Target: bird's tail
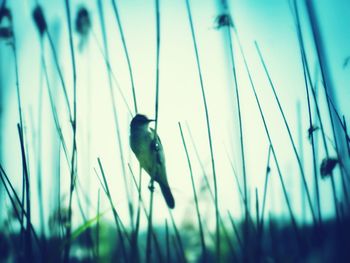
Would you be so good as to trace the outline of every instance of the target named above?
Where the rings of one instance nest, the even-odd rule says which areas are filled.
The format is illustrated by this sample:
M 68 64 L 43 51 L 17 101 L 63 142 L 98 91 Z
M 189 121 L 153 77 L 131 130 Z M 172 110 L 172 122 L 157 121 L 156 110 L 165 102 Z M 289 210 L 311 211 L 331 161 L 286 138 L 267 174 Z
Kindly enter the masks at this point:
M 169 208 L 173 209 L 175 206 L 175 201 L 170 189 L 171 188 L 167 185 L 161 184 L 160 182 L 159 186 L 160 184 L 161 191 L 167 204 Z

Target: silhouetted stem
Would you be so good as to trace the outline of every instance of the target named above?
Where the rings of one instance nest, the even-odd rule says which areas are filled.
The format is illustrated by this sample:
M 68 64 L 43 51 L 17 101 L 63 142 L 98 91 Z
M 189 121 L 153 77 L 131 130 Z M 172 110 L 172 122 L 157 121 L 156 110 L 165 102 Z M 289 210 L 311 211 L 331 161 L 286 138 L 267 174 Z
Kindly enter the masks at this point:
M 240 146 L 241 155 L 242 161 L 243 187 L 244 195 L 244 200 L 243 198 L 245 212 L 244 235 L 244 240 L 245 238 L 244 245 L 244 251 L 245 256 L 248 252 L 249 246 L 248 242 L 249 230 L 249 217 L 248 194 L 247 177 L 245 160 L 244 145 L 244 137 L 242 119 L 241 112 L 240 99 L 240 95 L 238 87 L 237 77 L 234 54 L 233 43 L 231 31 L 231 25 L 224 26 L 227 33 L 229 45 L 229 55 L 231 62 L 234 85 L 236 100 L 237 109 L 239 124 Z M 223 0 L 221 2 L 225 11 L 225 13 L 229 13 L 227 1 Z M 231 15 L 230 17 L 231 21 L 232 19 Z M 233 22 L 232 26 L 235 26 Z
M 114 90 L 112 84 L 112 76 L 110 68 L 106 62 L 108 78 L 109 89 L 111 98 L 112 106 L 114 121 L 115 129 L 117 140 L 117 146 L 119 151 L 120 157 L 120 161 L 122 170 L 122 174 L 124 186 L 125 191 L 128 202 L 128 208 L 130 223 L 131 228 L 133 228 L 133 212 L 130 193 L 129 188 L 126 177 L 125 160 L 122 141 L 120 131 L 118 116 L 116 105 Z M 107 35 L 103 10 L 102 1 L 98 0 L 98 6 L 99 15 L 101 26 L 101 30 L 103 42 L 104 53 L 106 58 L 105 62 L 109 61 L 109 51 L 107 41 Z
M 34 260 L 32 252 L 31 233 L 30 227 L 31 225 L 31 216 L 30 195 L 30 188 L 29 173 L 26 155 L 24 145 L 23 132 L 22 128 L 19 123 L 18 125 L 17 123 L 18 132 L 20 141 L 22 161 L 23 175 L 25 178 L 26 200 L 26 210 L 27 208 L 26 215 L 26 221 L 25 242 L 26 256 L 29 261 Z
M 154 142 L 155 145 L 159 144 L 158 139 L 157 131 L 158 127 L 158 120 L 159 98 L 159 72 L 160 50 L 160 19 L 159 0 L 155 0 L 156 24 L 156 83 L 155 88 L 156 86 L 155 109 L 155 117 Z M 153 221 L 153 216 L 154 182 L 154 177 L 156 169 L 156 164 L 153 164 L 153 169 L 151 177 L 150 186 L 150 204 L 149 213 L 148 228 L 147 235 L 146 258 L 147 263 L 151 262 L 152 248 L 152 240 L 151 238 L 153 230 L 153 225 L 152 227 Z M 154 156 L 153 160 L 157 160 L 157 151 L 154 151 L 155 156 Z
M 256 92 L 255 86 L 252 79 L 242 47 L 240 42 L 239 39 L 237 31 L 235 30 L 237 41 L 238 39 L 238 45 L 244 61 L 245 68 L 248 74 L 250 85 L 254 94 L 254 95 L 259 111 L 261 117 L 268 141 L 271 146 L 272 155 L 274 159 L 279 177 L 283 192 L 284 197 L 287 205 L 288 210 L 291 220 L 293 228 L 295 232 L 298 245 L 301 251 L 305 251 L 305 247 L 303 246 L 301 237 L 298 229 L 293 211 L 290 202 L 285 185 L 281 170 L 277 159 L 277 155 L 274 148 L 270 134 L 268 128 L 260 102 Z
M 69 261 L 70 245 L 71 234 L 72 210 L 72 201 L 74 189 L 74 183 L 76 174 L 77 162 L 77 143 L 76 139 L 77 129 L 77 97 L 76 99 L 77 91 L 77 81 L 76 70 L 74 49 L 72 31 L 70 10 L 69 1 L 65 0 L 65 5 L 67 18 L 69 37 L 69 41 L 71 56 L 72 67 L 73 79 L 73 119 L 72 123 L 73 139 L 72 154 L 70 172 L 70 187 L 68 209 L 68 224 L 66 230 L 66 242 L 64 250 L 64 262 L 66 263 Z
M 129 74 L 131 83 L 132 91 L 134 106 L 135 113 L 138 113 L 137 103 L 136 94 L 133 76 L 133 72 L 132 71 L 130 58 L 129 56 L 125 38 L 123 29 L 117 6 L 115 2 L 115 0 L 112 0 L 112 4 L 113 10 L 114 11 L 117 22 L 118 27 L 121 39 L 128 66 Z
M 188 15 L 192 38 L 194 47 L 197 66 L 200 83 L 201 90 L 202 96 L 205 112 L 206 122 L 210 152 L 213 177 L 215 204 L 216 229 L 216 240 L 215 244 L 216 248 L 216 261 L 220 263 L 220 228 L 219 207 L 217 183 L 215 166 L 214 155 L 212 140 L 211 129 L 210 125 L 209 114 L 204 87 L 203 79 L 202 75 L 201 70 L 199 55 L 197 44 L 192 17 L 189 1 L 190 0 L 186 0 L 187 13 Z
M 182 141 L 186 155 L 187 160 L 189 168 L 191 180 L 192 187 L 194 198 L 197 216 L 198 221 L 199 231 L 201 243 L 202 248 L 203 262 L 206 262 L 207 260 L 207 255 L 203 230 L 201 218 L 199 208 L 197 195 L 193 177 L 192 167 L 191 163 L 186 144 L 181 125 L 180 121 L 179 123 L 178 123 L 182 140 Z
M 317 53 L 318 62 L 321 70 L 321 74 L 323 82 L 323 85 L 326 96 L 326 100 L 328 108 L 329 115 L 331 123 L 332 131 L 335 144 L 335 149 L 339 160 L 342 159 L 339 147 L 340 147 L 338 140 L 337 135 L 332 109 L 331 110 L 330 94 L 332 95 L 334 91 L 334 88 L 330 73 L 329 72 L 329 67 L 325 52 L 324 44 L 321 37 L 321 33 L 319 28 L 313 3 L 309 0 L 306 0 L 306 7 L 311 27 L 315 45 Z M 345 175 L 342 166 L 340 170 L 341 174 L 341 179 L 343 191 L 346 200 L 349 206 L 350 204 L 349 198 L 348 193 L 345 182 Z
M 316 218 L 312 204 L 310 193 L 307 184 L 304 171 L 294 140 L 288 123 L 283 109 L 277 94 L 276 90 L 269 73 L 265 62 L 258 45 L 255 41 L 255 46 L 267 77 L 271 88 L 283 119 L 285 126 L 287 130 L 290 141 L 291 142 L 294 154 L 297 160 L 298 165 L 306 194 L 314 225 L 318 224 L 317 223 Z M 321 221 L 321 213 L 319 193 L 318 180 L 316 180 L 317 205 L 318 211 L 319 220 Z M 317 179 L 317 175 L 316 173 L 315 179 Z
M 125 238 L 130 242 L 130 241 L 127 235 L 123 235 L 123 233 L 121 229 L 122 226 L 121 225 L 122 223 L 113 203 L 109 189 L 108 185 L 103 168 L 102 164 L 100 159 L 98 157 L 98 162 L 101 174 L 103 179 L 103 183 L 102 186 L 109 201 L 112 209 L 118 233 L 119 240 L 121 247 L 123 256 L 123 260 L 128 263 L 128 259 L 125 246 L 124 239 Z
M 133 172 L 132 171 L 130 166 L 129 166 L 133 181 L 135 186 L 137 190 L 140 194 L 139 196 L 140 198 L 140 204 L 143 210 L 145 215 L 146 215 L 147 221 L 149 221 L 149 214 L 147 211 L 141 195 L 141 180 L 139 184 L 137 183 Z M 160 246 L 156 235 L 154 231 L 152 231 L 152 234 L 155 245 L 156 250 L 159 262 L 163 262 L 163 259 L 160 250 Z M 141 173 L 140 176 L 141 178 Z
M 309 125 L 311 130 L 313 127 L 309 91 L 309 86 L 312 86 L 311 76 L 310 75 L 310 71 L 307 62 L 303 38 L 301 31 L 300 21 L 298 7 L 296 1 L 294 1 L 295 15 L 295 19 L 300 50 L 303 69 L 305 86 L 307 98 L 308 107 Z M 329 153 L 326 141 L 324 129 L 316 96 L 312 87 L 311 89 L 315 104 L 316 111 L 318 116 L 322 138 L 327 158 L 329 157 Z M 337 218 L 339 219 L 339 215 L 337 205 L 338 204 L 334 179 L 331 175 L 331 184 L 334 202 L 334 206 L 336 213 Z M 310 137 L 311 141 L 313 156 L 313 161 L 314 177 L 317 172 L 316 161 L 316 157 L 313 133 L 312 132 Z M 314 179 L 317 180 L 317 178 Z

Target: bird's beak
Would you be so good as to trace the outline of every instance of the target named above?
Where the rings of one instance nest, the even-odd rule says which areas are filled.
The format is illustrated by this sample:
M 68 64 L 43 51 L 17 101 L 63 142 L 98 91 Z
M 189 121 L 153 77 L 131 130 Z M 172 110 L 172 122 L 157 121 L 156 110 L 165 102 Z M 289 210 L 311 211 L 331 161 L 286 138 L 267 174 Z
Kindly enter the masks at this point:
M 149 119 L 148 122 L 155 122 L 155 119 Z

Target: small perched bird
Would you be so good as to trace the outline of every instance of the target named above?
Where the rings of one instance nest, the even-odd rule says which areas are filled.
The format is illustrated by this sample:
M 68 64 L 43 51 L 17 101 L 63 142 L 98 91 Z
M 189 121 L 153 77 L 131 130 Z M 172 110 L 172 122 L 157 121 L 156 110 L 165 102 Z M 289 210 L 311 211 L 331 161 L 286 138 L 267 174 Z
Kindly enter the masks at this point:
M 163 148 L 160 139 L 157 134 L 157 139 L 155 139 L 155 130 L 149 127 L 149 123 L 156 120 L 148 119 L 145 115 L 137 114 L 132 120 L 130 126 L 130 146 L 132 150 L 136 156 L 141 166 L 159 185 L 162 193 L 167 204 L 169 208 L 173 209 L 175 206 L 175 202 L 168 183 L 167 178 L 165 164 L 165 158 Z

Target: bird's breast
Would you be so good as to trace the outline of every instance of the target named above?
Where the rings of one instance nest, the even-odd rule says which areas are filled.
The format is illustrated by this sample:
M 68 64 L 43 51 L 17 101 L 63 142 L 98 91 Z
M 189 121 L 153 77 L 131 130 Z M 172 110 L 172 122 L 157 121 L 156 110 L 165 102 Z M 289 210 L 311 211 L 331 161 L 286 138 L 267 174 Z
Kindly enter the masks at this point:
M 151 144 L 152 142 L 151 134 L 147 131 L 142 130 L 140 131 L 135 131 L 130 134 L 130 146 L 140 163 L 143 168 L 149 167 L 152 162 Z

